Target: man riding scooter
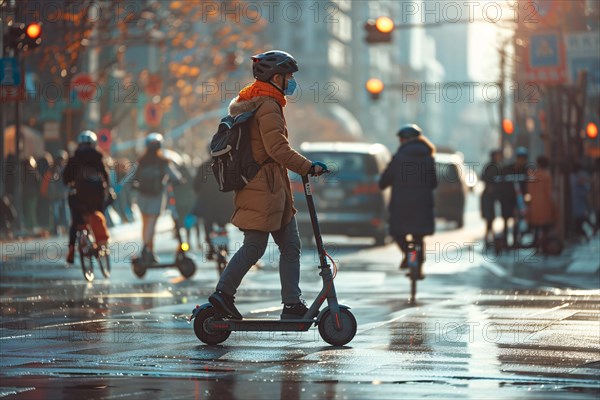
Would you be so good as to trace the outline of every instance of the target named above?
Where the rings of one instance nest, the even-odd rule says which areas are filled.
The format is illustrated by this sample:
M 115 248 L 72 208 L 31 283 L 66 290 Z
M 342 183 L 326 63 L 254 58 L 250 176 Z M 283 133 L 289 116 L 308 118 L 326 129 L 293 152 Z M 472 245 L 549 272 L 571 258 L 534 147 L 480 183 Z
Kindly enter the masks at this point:
M 103 161 L 103 155 L 96 149 L 97 137 L 95 133 L 89 130 L 84 130 L 77 138 L 78 147 L 74 155 L 70 157 L 63 172 L 63 182 L 70 188 L 68 203 L 71 211 L 72 221 L 69 232 L 69 246 L 67 258 L 67 263 L 74 263 L 74 247 L 78 226 L 88 224 L 91 228 L 98 246 L 106 246 L 109 238 L 108 230 L 103 212 L 103 205 L 108 193 L 108 172 Z

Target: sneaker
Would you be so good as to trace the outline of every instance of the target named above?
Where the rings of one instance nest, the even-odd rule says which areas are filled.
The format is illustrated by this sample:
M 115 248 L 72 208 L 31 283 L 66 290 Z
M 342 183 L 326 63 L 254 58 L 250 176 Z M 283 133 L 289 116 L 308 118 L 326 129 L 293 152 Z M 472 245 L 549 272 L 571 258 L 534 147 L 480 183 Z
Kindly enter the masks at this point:
M 226 315 L 232 319 L 236 319 L 240 320 L 244 318 L 234 305 L 234 296 L 226 294 L 223 291 L 217 290 L 208 299 L 211 304 L 219 311 Z
M 284 304 L 283 311 L 282 309 L 281 319 L 301 319 L 305 315 L 308 310 L 308 308 L 304 300 L 301 299 L 298 303 Z
M 423 280 L 425 279 L 425 275 L 421 272 L 417 278 L 417 280 Z M 411 272 L 407 272 L 406 275 L 406 277 L 411 278 Z
M 66 261 L 68 264 L 72 264 L 74 263 L 74 259 L 75 247 L 74 245 L 69 245 L 68 250 Z
M 401 270 L 405 269 L 408 269 L 407 260 L 407 258 L 403 258 L 403 259 L 400 265 L 399 269 Z

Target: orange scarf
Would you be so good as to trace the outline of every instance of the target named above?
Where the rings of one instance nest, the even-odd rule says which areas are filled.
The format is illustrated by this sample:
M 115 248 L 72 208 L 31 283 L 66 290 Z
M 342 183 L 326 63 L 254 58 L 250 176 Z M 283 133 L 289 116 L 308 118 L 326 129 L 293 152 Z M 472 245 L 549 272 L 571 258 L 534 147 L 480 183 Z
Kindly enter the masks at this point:
M 286 104 L 286 100 L 284 94 L 280 91 L 274 86 L 269 83 L 261 81 L 256 80 L 255 82 L 247 86 L 240 91 L 239 96 L 239 100 L 249 100 L 255 97 L 262 96 L 268 96 L 274 98 L 283 108 Z

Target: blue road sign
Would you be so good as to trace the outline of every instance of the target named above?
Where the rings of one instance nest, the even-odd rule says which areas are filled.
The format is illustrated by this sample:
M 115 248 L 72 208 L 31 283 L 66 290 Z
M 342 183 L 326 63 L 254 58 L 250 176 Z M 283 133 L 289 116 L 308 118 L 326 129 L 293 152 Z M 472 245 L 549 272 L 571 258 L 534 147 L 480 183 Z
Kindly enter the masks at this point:
M 16 86 L 20 85 L 21 79 L 18 66 L 17 59 L 15 58 L 0 58 L 0 86 Z
M 549 33 L 545 34 L 540 34 L 532 35 L 531 39 L 530 56 L 530 64 L 531 68 L 556 68 L 563 65 L 559 46 L 559 35 L 555 33 Z

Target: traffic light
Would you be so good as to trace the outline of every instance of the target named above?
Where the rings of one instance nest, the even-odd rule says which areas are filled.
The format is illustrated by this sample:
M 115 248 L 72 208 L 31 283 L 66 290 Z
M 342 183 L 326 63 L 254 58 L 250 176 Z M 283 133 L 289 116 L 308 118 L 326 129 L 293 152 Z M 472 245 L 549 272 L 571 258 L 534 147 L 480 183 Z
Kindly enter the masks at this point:
M 42 34 L 41 23 L 34 22 L 29 24 L 19 23 L 14 23 L 8 28 L 8 32 L 6 33 L 4 38 L 5 46 L 16 51 L 24 51 L 32 49 L 40 45 L 42 41 L 41 34 Z
M 379 79 L 375 78 L 371 78 L 366 82 L 365 86 L 367 91 L 370 93 L 372 100 L 376 100 L 379 99 L 380 95 L 384 89 L 384 86 L 383 82 Z
M 593 122 L 589 122 L 586 127 L 586 134 L 588 138 L 592 139 L 596 139 L 598 136 L 598 129 L 597 125 Z
M 367 34 L 365 41 L 370 44 L 377 43 L 387 43 L 391 42 L 392 37 L 391 36 L 395 26 L 393 21 L 388 17 L 380 17 L 375 20 L 368 20 L 365 25 L 364 28 Z
M 502 124 L 502 128 L 504 133 L 508 135 L 512 135 L 514 132 L 514 127 L 513 122 L 509 119 L 503 119 Z

